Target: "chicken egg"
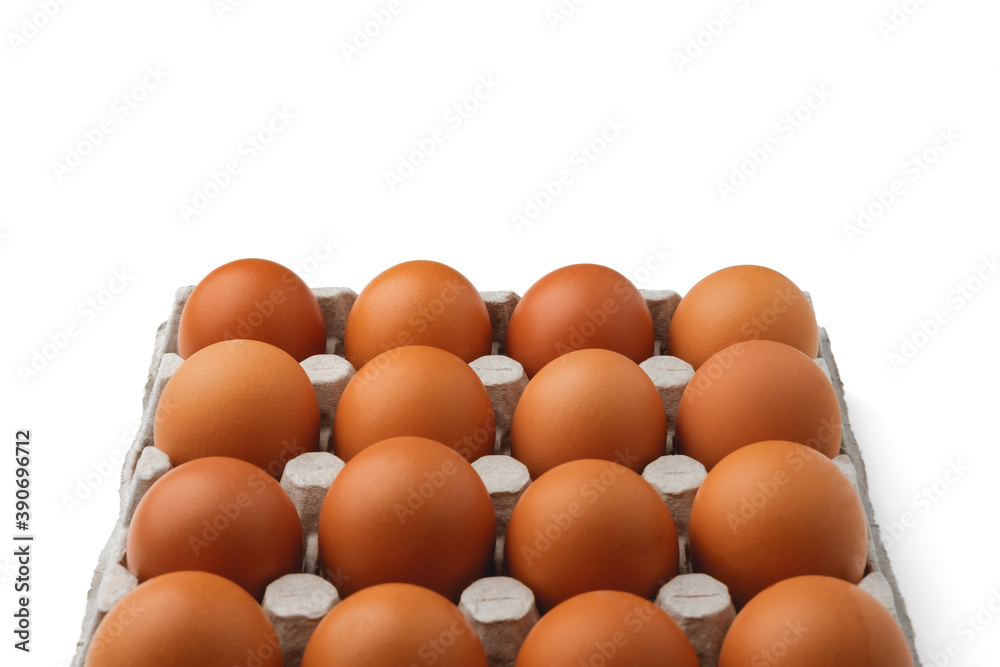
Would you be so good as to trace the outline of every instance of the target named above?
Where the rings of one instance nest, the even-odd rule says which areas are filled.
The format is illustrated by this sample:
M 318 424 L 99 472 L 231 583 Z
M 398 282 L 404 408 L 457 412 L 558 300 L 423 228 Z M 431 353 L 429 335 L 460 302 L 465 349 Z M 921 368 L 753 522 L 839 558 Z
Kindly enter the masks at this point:
M 665 411 L 657 389 L 650 378 L 635 362 L 616 352 L 600 349 L 584 349 L 562 355 L 545 366 L 531 379 L 519 400 L 513 415 L 511 431 L 511 454 L 527 466 L 533 480 L 558 464 L 577 459 L 596 459 L 615 460 L 638 472 L 665 452 L 667 421 Z
M 386 582 L 404 582 L 425 586 L 456 602 L 467 585 L 491 572 L 495 548 L 496 526 L 492 500 L 481 478 L 461 455 L 440 443 L 419 437 L 397 437 L 374 444 L 353 457 L 336 477 L 325 498 L 319 520 L 319 545 L 321 562 L 327 577 L 346 596 L 367 587 Z
M 388 350 L 363 366 L 350 381 L 341 395 L 334 417 L 332 438 L 334 454 L 348 462 L 365 448 L 376 442 L 398 436 L 419 436 L 440 442 L 459 452 L 470 462 L 495 450 L 495 421 L 491 400 L 480 378 L 470 366 L 451 353 L 434 347 L 413 345 Z
M 766 589 L 751 600 L 739 613 L 726 634 L 717 667 L 742 667 L 758 665 L 777 665 L 789 667 L 912 667 L 914 663 L 905 637 L 899 625 L 887 609 L 872 596 L 855 585 L 836 578 L 820 576 L 803 576 L 785 580 Z
M 181 315 L 178 334 L 178 354 L 185 359 L 208 345 L 229 339 L 250 339 L 272 344 L 286 351 L 297 361 L 326 352 L 326 328 L 323 314 L 315 295 L 295 273 L 280 264 L 265 259 L 240 259 L 218 267 L 202 279 L 187 299 Z
M 492 352 L 492 330 L 490 317 L 485 302 L 480 294 L 466 277 L 451 267 L 434 261 L 416 260 L 396 265 L 379 274 L 359 294 L 347 317 L 344 345 L 347 360 L 357 369 L 386 350 L 407 345 L 424 345 L 441 348 L 454 354 L 467 363 Z
M 260 468 L 244 461 L 223 457 L 205 457 L 185 463 L 167 473 L 153 484 L 138 504 L 130 525 L 126 551 L 128 568 L 141 582 L 169 572 L 195 570 L 218 574 L 240 585 L 258 600 L 262 599 L 267 585 L 285 574 L 301 572 L 303 559 L 303 531 L 295 506 L 281 485 Z
M 676 428 L 676 442 L 679 452 L 698 460 L 709 470 L 727 455 L 742 446 L 767 440 L 783 440 L 808 445 L 832 459 L 839 453 L 842 431 L 840 405 L 830 380 L 812 358 L 785 344 L 772 341 L 758 340 L 737 343 L 715 354 L 695 372 L 684 391 L 679 403 Z
M 858 584 L 865 573 L 868 550 L 867 519 L 859 496 L 851 482 L 836 464 L 822 454 L 801 444 L 779 441 L 766 441 L 745 446 L 727 456 L 711 470 L 696 494 L 691 511 L 689 535 L 693 563 L 696 571 L 704 572 L 727 585 L 737 607 L 742 606 L 764 588 L 781 580 L 805 574 L 828 575 Z
M 167 383 L 159 400 L 154 423 L 154 445 L 167 454 L 174 465 L 207 456 L 225 456 L 249 461 L 279 479 L 287 461 L 304 452 L 317 450 L 320 416 L 316 395 L 308 375 L 289 354 L 270 344 L 249 340 L 231 340 L 212 344 L 198 351 L 181 364 Z
M 641 293 L 625 276 L 607 267 L 593 264 L 577 264 L 560 268 L 542 277 L 528 289 L 512 311 L 507 330 L 505 346 L 506 354 L 521 363 L 528 377 L 533 377 L 546 364 L 561 355 L 577 349 L 600 348 L 616 351 L 638 363 L 652 356 L 654 348 L 654 330 L 651 314 Z
M 527 488 L 511 514 L 505 541 L 505 562 L 509 574 L 529 587 L 534 593 L 540 610 L 544 611 L 575 595 L 594 590 L 620 590 L 651 598 L 661 585 L 677 574 L 679 555 L 678 537 L 671 513 L 656 491 L 639 475 L 620 463 L 591 459 L 583 459 L 564 463 L 546 472 Z
M 735 343 L 748 340 L 771 340 L 791 345 L 812 358 L 818 354 L 818 327 L 813 309 L 805 295 L 793 282 L 779 272 L 762 266 L 742 265 L 719 270 L 702 279 L 683 297 L 672 316 L 667 338 L 667 353 L 690 363 L 696 370 L 715 353 Z
M 672 667 L 699 667 L 698 658 L 690 641 L 678 624 L 665 612 L 649 600 L 627 592 L 602 590 L 583 593 L 560 603 L 541 618 L 528 634 L 516 658 L 515 667 L 572 667 L 600 665 L 604 667 L 632 667 L 638 665 L 668 665 Z
M 354 594 L 334 607 L 319 623 L 308 642 L 301 663 L 302 667 L 381 667 L 419 665 L 433 665 L 437 667 L 487 667 L 487 658 L 482 644 L 474 628 L 457 607 L 444 597 L 430 590 L 408 583 L 386 583 L 367 588 Z
M 186 667 L 214 667 L 252 664 L 256 667 L 284 667 L 280 644 L 272 625 L 262 608 L 247 592 L 231 581 L 210 573 L 185 571 L 165 574 L 143 583 L 125 595 L 104 617 L 91 640 L 84 667 L 160 667 L 180 665 Z

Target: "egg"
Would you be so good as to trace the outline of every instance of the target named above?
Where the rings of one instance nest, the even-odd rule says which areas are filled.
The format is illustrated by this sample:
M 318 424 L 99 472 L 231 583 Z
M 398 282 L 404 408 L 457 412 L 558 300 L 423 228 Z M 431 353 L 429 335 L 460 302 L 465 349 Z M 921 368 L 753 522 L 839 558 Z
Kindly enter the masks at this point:
M 559 604 L 541 618 L 528 634 L 516 658 L 515 667 L 573 667 L 599 665 L 607 667 L 630 667 L 638 665 L 668 665 L 672 667 L 699 667 L 699 661 L 690 641 L 682 629 L 667 613 L 645 598 L 619 591 L 592 591 L 575 596 Z
M 855 585 L 835 578 L 819 576 L 802 576 L 783 581 L 764 590 L 740 611 L 725 636 L 717 667 L 745 667 L 749 665 L 778 665 L 786 667 L 912 667 L 914 663 L 905 636 L 890 612 L 872 596 Z
M 285 574 L 301 572 L 303 561 L 303 531 L 295 506 L 281 485 L 260 468 L 240 460 L 223 457 L 205 457 L 186 463 L 168 472 L 151 486 L 137 506 L 129 528 L 126 556 L 128 568 L 141 582 L 169 572 L 195 570 L 218 574 L 238 584 L 260 601 L 267 585 Z
M 459 452 L 470 462 L 494 451 L 496 438 L 494 413 L 490 398 L 480 378 L 470 366 L 451 353 L 434 347 L 412 345 L 386 351 L 361 368 L 345 387 L 335 412 L 332 432 L 334 454 L 348 462 L 365 448 L 384 439 L 400 436 L 419 436 L 442 443 Z
M 638 472 L 666 451 L 667 421 L 665 411 L 657 389 L 648 375 L 633 361 L 617 352 L 601 349 L 584 349 L 562 355 L 545 366 L 531 379 L 519 400 L 513 415 L 511 431 L 511 454 L 524 463 L 533 479 L 559 464 L 578 459 L 596 459 L 615 460 Z
M 814 358 L 818 353 L 818 327 L 813 309 L 806 296 L 793 282 L 779 272 L 761 266 L 743 265 L 722 269 L 702 279 L 682 298 L 672 317 L 667 338 L 667 354 L 684 360 L 697 369 L 714 354 L 735 343 L 750 340 L 770 340 L 787 344 Z
M 417 665 L 434 665 L 438 667 L 487 667 L 487 658 L 482 644 L 474 628 L 457 607 L 439 594 L 421 587 L 404 583 L 387 583 L 368 588 L 353 595 L 337 605 L 321 620 L 308 642 L 301 663 L 302 667 L 379 667 Z
M 495 550 L 496 524 L 491 498 L 481 478 L 461 455 L 438 442 L 416 437 L 396 437 L 374 444 L 351 459 L 335 479 L 325 497 L 319 519 L 319 546 L 321 563 L 326 576 L 346 596 L 367 587 L 386 582 L 405 582 L 427 587 L 457 602 L 465 587 L 490 573 Z
M 745 446 L 727 456 L 711 470 L 696 494 L 691 510 L 689 536 L 694 570 L 706 573 L 727 585 L 737 607 L 744 605 L 758 592 L 781 580 L 805 574 L 827 575 L 858 584 L 866 572 L 868 535 L 866 515 L 857 492 L 848 478 L 835 463 L 815 450 L 800 444 L 780 441 L 766 441 Z
M 386 350 L 408 345 L 424 345 L 441 348 L 454 354 L 467 363 L 491 353 L 493 336 L 490 317 L 484 299 L 469 280 L 455 269 L 435 261 L 415 260 L 396 265 L 379 274 L 359 294 L 349 313 L 346 324 L 344 347 L 347 360 L 357 369 Z
M 840 404 L 830 381 L 815 361 L 798 350 L 782 343 L 760 340 L 737 343 L 714 355 L 696 371 L 683 393 L 679 403 L 676 427 L 676 444 L 679 452 L 697 460 L 710 469 L 728 454 L 745 445 L 766 440 L 784 440 L 807 445 L 832 458 L 839 454 L 842 432 Z
M 619 463 L 592 459 L 562 463 L 540 476 L 524 493 L 511 514 L 505 541 L 505 562 L 509 574 L 526 585 L 534 592 L 539 608 L 544 611 L 575 595 L 594 590 L 619 590 L 651 598 L 661 585 L 677 574 L 679 555 L 678 537 L 671 513 L 659 495 L 641 476 Z
M 279 479 L 287 461 L 302 453 L 317 450 L 320 416 L 316 395 L 308 375 L 289 354 L 270 344 L 248 340 L 232 340 L 213 344 L 197 352 L 181 364 L 167 383 L 158 402 L 154 425 L 154 445 L 169 456 L 172 464 L 176 465 L 206 456 L 226 456 L 250 462 Z
M 280 264 L 265 259 L 241 259 L 219 266 L 202 279 L 187 299 L 180 318 L 178 334 L 178 353 L 185 360 L 201 349 L 219 341 L 235 339 L 251 339 L 275 345 L 288 353 L 297 361 L 326 352 L 326 328 L 323 314 L 315 295 L 295 273 Z
M 253 665 L 257 667 L 283 667 L 283 661 L 279 641 L 272 625 L 262 608 L 246 591 L 228 580 L 210 573 L 185 571 L 167 574 L 151 579 L 128 592 L 104 617 L 93 636 L 85 660 L 85 667 L 163 667 L 167 665 L 183 665 L 187 667 L 218 667 L 222 665 Z
M 528 289 L 512 311 L 507 330 L 505 345 L 506 354 L 521 363 L 528 377 L 533 377 L 543 366 L 562 354 L 579 349 L 598 348 L 616 351 L 638 363 L 652 356 L 654 348 L 654 330 L 651 314 L 641 293 L 625 276 L 607 267 L 593 264 L 577 264 L 560 268 L 542 277 Z

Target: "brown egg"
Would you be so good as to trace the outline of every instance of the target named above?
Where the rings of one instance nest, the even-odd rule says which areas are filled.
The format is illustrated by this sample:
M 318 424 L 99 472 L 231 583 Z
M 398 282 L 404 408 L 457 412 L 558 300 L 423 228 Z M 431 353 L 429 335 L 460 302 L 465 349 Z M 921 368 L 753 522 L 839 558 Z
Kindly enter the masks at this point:
M 576 264 L 555 270 L 541 278 L 527 290 L 512 312 L 507 330 L 505 353 L 522 364 L 530 379 L 546 364 L 562 354 L 578 349 L 599 348 L 616 351 L 639 363 L 652 355 L 654 348 L 654 332 L 651 314 L 642 295 L 626 277 L 608 267 L 592 264 Z
M 308 375 L 291 356 L 274 346 L 256 341 L 234 340 L 213 344 L 195 353 L 178 368 L 165 387 L 158 404 L 154 425 L 154 445 L 169 456 L 174 465 L 206 456 L 226 456 L 251 462 L 279 479 L 286 463 L 300 453 L 317 450 L 320 415 L 316 396 Z
M 495 423 L 492 403 L 481 380 L 470 366 L 454 355 L 438 348 L 415 345 L 388 350 L 367 364 L 350 380 L 339 401 L 333 422 L 333 448 L 336 455 L 347 461 L 372 444 L 395 436 L 419 436 L 440 442 L 459 452 L 470 462 L 495 450 Z
M 512 419 L 511 454 L 526 465 L 533 479 L 557 465 L 576 459 L 597 459 L 614 460 L 638 472 L 665 452 L 667 429 L 666 414 L 657 389 L 650 378 L 635 362 L 616 352 L 600 349 L 584 349 L 563 355 L 546 365 L 528 384 L 518 402 Z
M 386 350 L 409 345 L 426 345 L 447 350 L 467 363 L 491 353 L 493 337 L 490 318 L 484 299 L 468 279 L 453 268 L 434 261 L 418 260 L 401 263 L 379 274 L 361 291 L 351 309 L 347 320 L 344 343 L 346 358 L 357 369 Z
M 206 457 L 186 463 L 170 471 L 151 486 L 137 506 L 129 530 L 126 556 L 129 569 L 141 582 L 169 572 L 195 570 L 218 574 L 238 584 L 260 601 L 267 585 L 285 574 L 301 572 L 303 559 L 303 531 L 295 506 L 283 488 L 268 474 L 252 464 L 226 457 Z
M 439 594 L 421 587 L 404 583 L 388 583 L 367 588 L 336 605 L 320 622 L 310 639 L 303 656 L 302 667 L 380 667 L 418 665 L 433 665 L 437 667 L 487 667 L 486 653 L 476 631 L 457 607 Z
M 638 474 L 616 462 L 586 459 L 561 464 L 539 477 L 524 493 L 512 512 L 505 540 L 506 566 L 509 574 L 532 589 L 540 609 L 544 611 L 575 595 L 594 590 L 620 590 L 651 598 L 658 588 L 677 573 L 679 554 L 678 536 L 670 511 L 655 490 Z
M 630 667 L 638 665 L 668 665 L 672 667 L 699 667 L 699 661 L 690 641 L 678 624 L 665 612 L 649 600 L 621 591 L 594 591 L 581 594 L 562 602 L 542 617 L 527 636 L 517 656 L 515 667 L 574 667 L 600 665 L 607 667 Z
M 819 576 L 802 576 L 780 582 L 760 593 L 737 615 L 723 642 L 718 667 L 775 666 L 788 667 L 912 667 L 914 663 L 904 634 L 891 614 L 872 596 L 854 585 L 835 578 Z
M 218 667 L 222 665 L 253 665 L 257 667 L 283 667 L 283 661 L 279 641 L 271 623 L 258 603 L 240 587 L 224 578 L 206 572 L 175 572 L 151 579 L 126 594 L 107 614 L 98 627 L 88 650 L 84 667 L 163 667 L 167 665 L 183 665 L 187 667 Z
M 221 341 L 235 339 L 250 339 L 272 344 L 284 350 L 298 361 L 326 351 L 326 329 L 323 315 L 315 295 L 295 273 L 280 264 L 262 259 L 241 259 L 222 265 L 207 275 L 195 288 L 186 302 L 180 319 L 178 337 L 178 354 L 186 359 L 202 348 Z
M 697 460 L 710 469 L 724 457 L 742 446 L 767 440 L 784 440 L 807 445 L 832 458 L 839 453 L 842 431 L 840 405 L 830 381 L 815 361 L 796 349 L 781 343 L 761 340 L 737 343 L 716 354 L 698 369 L 685 389 L 679 404 L 676 429 L 676 443 L 680 452 Z
M 726 457 L 712 469 L 696 494 L 691 511 L 689 536 L 694 568 L 726 584 L 738 608 L 766 587 L 784 579 L 806 574 L 827 575 L 858 584 L 864 575 L 867 560 L 868 538 L 866 515 L 854 486 L 836 464 L 815 450 L 800 444 L 780 441 L 766 441 L 745 446 Z
M 818 329 L 813 309 L 805 295 L 794 283 L 777 271 L 760 266 L 745 265 L 726 268 L 711 274 L 700 281 L 684 296 L 672 317 L 667 339 L 667 353 L 690 363 L 696 370 L 715 353 L 735 343 L 750 340 L 771 340 L 787 344 L 814 358 L 818 353 Z
M 427 587 L 457 602 L 464 588 L 490 572 L 494 556 L 496 523 L 491 498 L 481 478 L 464 458 L 446 446 L 424 438 L 397 437 L 374 444 L 351 459 L 335 479 L 326 496 L 319 519 L 319 545 L 322 568 L 343 596 L 385 582 L 405 582 Z

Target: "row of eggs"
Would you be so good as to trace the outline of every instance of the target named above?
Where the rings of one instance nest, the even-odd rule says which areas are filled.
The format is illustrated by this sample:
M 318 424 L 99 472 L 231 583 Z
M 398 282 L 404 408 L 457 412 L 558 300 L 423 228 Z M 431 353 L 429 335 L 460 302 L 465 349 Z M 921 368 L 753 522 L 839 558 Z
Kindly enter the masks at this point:
M 332 450 L 348 463 L 328 492 L 320 519 L 320 555 L 325 574 L 350 599 L 391 582 L 417 584 L 455 602 L 466 585 L 491 571 L 496 525 L 488 493 L 469 462 L 494 451 L 495 431 L 492 403 L 468 362 L 491 351 L 492 330 L 482 297 L 458 272 L 435 262 L 409 262 L 384 272 L 360 293 L 348 317 L 343 348 L 357 371 L 335 407 Z M 784 276 L 760 267 L 735 267 L 707 277 L 682 300 L 671 323 L 666 350 L 698 368 L 677 412 L 677 446 L 711 470 L 692 508 L 690 537 L 695 566 L 727 584 L 740 608 L 771 584 L 804 574 L 827 575 L 855 584 L 863 576 L 868 534 L 864 514 L 852 485 L 828 458 L 839 453 L 840 415 L 836 395 L 814 361 L 819 336 L 808 300 Z M 609 588 L 648 600 L 677 570 L 677 533 L 668 508 L 637 473 L 663 452 L 668 424 L 656 387 L 637 364 L 653 353 L 652 318 L 639 292 L 618 273 L 593 265 L 578 265 L 552 272 L 527 291 L 510 317 L 505 352 L 523 365 L 531 379 L 514 412 L 510 448 L 535 480 L 514 509 L 506 534 L 507 571 L 531 587 L 546 618 L 579 597 Z M 127 564 L 142 582 L 191 569 L 222 574 L 259 600 L 268 582 L 302 567 L 302 534 L 295 508 L 276 481 L 286 460 L 317 447 L 320 414 L 309 379 L 297 361 L 326 350 L 326 332 L 316 298 L 295 275 L 270 261 L 242 260 L 216 269 L 193 291 L 180 320 L 179 353 L 186 359 L 165 388 L 156 413 L 154 441 L 178 467 L 152 486 L 135 512 L 128 539 Z

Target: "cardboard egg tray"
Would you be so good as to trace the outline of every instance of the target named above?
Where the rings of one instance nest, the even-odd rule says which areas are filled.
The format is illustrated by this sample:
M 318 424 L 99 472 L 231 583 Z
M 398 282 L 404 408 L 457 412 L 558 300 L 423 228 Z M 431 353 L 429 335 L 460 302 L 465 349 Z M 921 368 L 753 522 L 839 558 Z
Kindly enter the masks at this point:
M 343 357 L 342 342 L 346 319 L 357 294 L 348 288 L 319 288 L 313 290 L 324 313 L 328 335 L 327 353 L 301 362 L 314 385 L 321 411 L 320 451 L 301 454 L 287 463 L 281 482 L 295 504 L 303 524 L 306 546 L 303 573 L 284 576 L 269 586 L 262 603 L 281 640 L 285 667 L 298 667 L 304 648 L 318 622 L 340 599 L 335 587 L 319 575 L 317 523 L 325 492 L 345 463 L 329 452 L 332 420 L 340 396 L 355 371 Z M 531 481 L 526 468 L 510 456 L 509 433 L 514 407 L 528 381 L 519 363 L 502 355 L 507 323 L 519 296 L 511 291 L 482 292 L 491 317 L 494 337 L 493 354 L 470 364 L 484 382 L 495 409 L 497 432 L 495 455 L 483 457 L 473 464 L 489 489 L 496 513 L 498 534 L 494 576 L 477 581 L 463 592 L 460 607 L 481 636 L 491 667 L 512 666 L 523 639 L 539 617 L 530 589 L 503 574 L 503 540 L 512 508 Z M 703 667 L 715 667 L 723 638 L 735 614 L 726 586 L 705 574 L 692 573 L 686 538 L 692 500 L 706 473 L 704 466 L 688 457 L 672 453 L 673 430 L 680 397 L 694 372 L 690 364 L 661 353 L 672 314 L 681 298 L 676 292 L 641 290 L 654 319 L 657 344 L 653 356 L 641 364 L 659 390 L 668 419 L 669 431 L 664 455 L 649 465 L 642 474 L 668 504 L 678 529 L 680 558 L 679 575 L 663 586 L 654 600 L 687 632 Z M 168 457 L 153 445 L 153 427 L 156 407 L 165 384 L 183 360 L 176 354 L 179 318 L 192 287 L 178 289 L 169 319 L 159 327 L 144 396 L 141 426 L 122 467 L 120 516 L 99 559 L 91 584 L 83 625 L 72 667 L 82 667 L 94 631 L 111 607 L 138 584 L 126 567 L 126 539 L 136 505 L 151 485 L 171 468 Z M 860 586 L 880 600 L 899 621 L 918 665 L 910 622 L 884 547 L 868 494 L 864 463 L 848 419 L 843 387 L 825 329 L 821 329 L 819 364 L 828 375 L 839 399 L 843 418 L 841 454 L 834 460 L 857 487 L 868 519 L 870 539 L 866 575 Z

